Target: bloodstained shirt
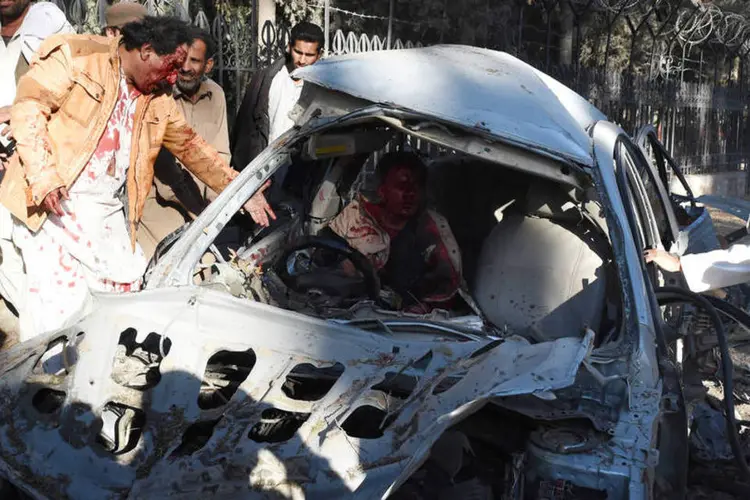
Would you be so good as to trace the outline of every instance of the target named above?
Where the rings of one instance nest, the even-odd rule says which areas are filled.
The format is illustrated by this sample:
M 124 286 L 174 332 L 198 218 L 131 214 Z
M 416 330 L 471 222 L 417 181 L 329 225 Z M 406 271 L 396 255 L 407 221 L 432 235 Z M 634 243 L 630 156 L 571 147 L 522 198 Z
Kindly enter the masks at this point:
M 435 306 L 439 303 L 447 302 L 454 297 L 461 284 L 461 259 L 459 247 L 446 219 L 433 210 L 425 210 L 416 215 L 401 232 L 390 234 L 377 221 L 378 205 L 367 202 L 360 196 L 345 207 L 330 225 L 331 230 L 344 239 L 354 248 L 366 256 L 380 273 L 384 284 L 393 288 L 409 303 L 410 299 Z
M 135 106 L 139 93 L 129 88 L 124 78 L 121 78 L 118 98 L 105 130 L 89 162 L 69 189 L 69 200 L 60 201 L 66 214 L 60 217 L 51 213 L 38 232 L 34 233 L 16 220 L 14 224 L 13 239 L 21 252 L 27 272 L 26 310 L 33 316 L 34 334 L 39 334 L 67 326 L 69 321 L 83 311 L 89 300 L 91 291 L 124 292 L 139 290 L 147 263 L 140 246 L 132 250 L 123 203 L 121 199 L 129 168 Z

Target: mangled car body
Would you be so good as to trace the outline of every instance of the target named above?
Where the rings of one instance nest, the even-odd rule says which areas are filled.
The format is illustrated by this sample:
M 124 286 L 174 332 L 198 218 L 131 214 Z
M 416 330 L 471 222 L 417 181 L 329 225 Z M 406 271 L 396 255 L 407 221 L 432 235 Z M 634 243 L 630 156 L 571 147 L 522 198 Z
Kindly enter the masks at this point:
M 299 72 L 306 83 L 297 111 L 297 126 L 266 148 L 198 219 L 163 244 L 147 274 L 147 290 L 139 294 L 97 297 L 90 314 L 64 330 L 14 347 L 1 357 L 0 473 L 23 492 L 37 498 L 385 498 L 584 498 L 637 499 L 679 495 L 685 479 L 684 414 L 672 364 L 659 351 L 660 322 L 651 279 L 640 257 L 644 247 L 683 243 L 704 214 L 688 206 L 685 224 L 662 226 L 643 176 L 653 169 L 640 147 L 580 96 L 508 54 L 467 47 L 442 46 L 331 58 Z M 327 240 L 320 232 L 355 194 L 367 190 L 372 160 L 385 149 L 411 147 L 429 157 L 429 199 L 450 222 L 462 252 L 464 284 L 454 309 L 413 315 L 388 304 L 388 287 L 363 263 L 355 277 L 342 277 L 309 257 L 319 248 L 350 258 L 354 250 Z M 303 165 L 306 189 L 289 197 L 272 227 L 247 234 L 244 246 L 229 260 L 214 244 L 248 198 L 270 178 Z M 214 252 L 217 262 L 209 267 L 200 261 L 207 252 Z M 673 203 L 661 183 L 662 203 Z

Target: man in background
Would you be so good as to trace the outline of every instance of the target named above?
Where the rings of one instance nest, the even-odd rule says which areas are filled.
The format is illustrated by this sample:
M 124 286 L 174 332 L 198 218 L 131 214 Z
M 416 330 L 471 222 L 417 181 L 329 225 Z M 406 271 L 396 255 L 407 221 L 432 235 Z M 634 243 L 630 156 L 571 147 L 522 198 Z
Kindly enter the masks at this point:
M 307 22 L 301 22 L 292 29 L 290 44 L 286 56 L 265 69 L 257 72 L 253 77 L 247 89 L 236 119 L 231 140 L 233 165 L 235 169 L 242 170 L 270 143 L 295 124 L 288 114 L 299 99 L 303 84 L 301 80 L 293 79 L 290 75 L 295 69 L 311 65 L 319 60 L 324 45 L 324 35 L 320 26 Z
M 43 41 L 50 36 L 59 33 L 74 33 L 73 29 L 66 19 L 64 14 L 55 4 L 48 2 L 38 2 L 33 4 L 28 0 L 4 0 L 0 5 L 0 30 L 2 34 L 0 45 L 0 133 L 7 142 L 12 139 L 9 123 L 11 106 L 16 94 L 16 89 L 19 79 L 27 72 L 34 54 Z M 0 275 L 0 295 L 20 313 L 24 307 L 21 292 L 25 286 L 25 273 L 19 252 L 11 240 L 12 223 L 10 214 L 4 207 L 0 207 L 0 261 L 4 270 Z M 3 305 L 0 309 L 0 328 L 6 335 L 15 336 L 18 329 L 18 319 Z M 7 159 L 4 148 L 0 145 L 0 164 L 4 164 Z
M 190 47 L 187 59 L 180 72 L 173 93 L 175 100 L 185 116 L 186 120 L 201 137 L 214 147 L 225 160 L 230 164 L 230 152 L 227 119 L 226 99 L 222 87 L 208 77 L 214 68 L 216 45 L 210 34 L 203 30 L 196 30 L 194 41 Z M 196 177 L 192 176 L 199 188 L 202 198 L 207 202 L 213 201 L 218 195 Z
M 216 45 L 210 34 L 203 30 L 196 30 L 185 62 L 180 70 L 172 95 L 188 124 L 207 142 L 216 149 L 220 156 L 228 163 L 230 159 L 225 95 L 221 87 L 207 76 L 213 71 Z M 155 176 L 154 185 L 147 199 L 141 224 L 138 234 L 138 239 L 148 259 L 152 256 L 159 242 L 192 218 L 197 216 L 218 195 L 196 177 L 185 170 L 181 164 L 166 149 L 162 149 L 155 165 Z
M 139 3 L 131 2 L 121 2 L 108 7 L 105 12 L 105 26 L 103 30 L 103 34 L 108 37 L 113 38 L 120 36 L 122 26 L 130 22 L 139 21 L 143 19 L 147 14 L 147 8 Z
M 55 4 L 48 2 L 39 2 L 32 4 L 30 0 L 4 0 L 0 5 L 0 30 L 2 34 L 2 41 L 0 48 L 0 123 L 7 123 L 9 119 L 9 107 L 15 96 L 15 90 L 18 80 L 27 71 L 33 55 L 41 43 L 49 36 L 59 33 L 74 33 L 73 28 L 67 21 L 63 12 Z

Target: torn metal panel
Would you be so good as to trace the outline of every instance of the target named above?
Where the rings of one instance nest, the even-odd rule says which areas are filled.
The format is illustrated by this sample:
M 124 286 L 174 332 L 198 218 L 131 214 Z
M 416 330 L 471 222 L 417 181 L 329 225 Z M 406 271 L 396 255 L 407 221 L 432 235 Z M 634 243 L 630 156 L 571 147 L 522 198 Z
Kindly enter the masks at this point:
M 494 163 L 501 167 L 507 167 L 559 182 L 580 189 L 590 183 L 590 178 L 584 170 L 556 151 L 531 148 L 527 145 L 519 147 L 483 137 L 470 132 L 463 132 L 459 129 L 450 129 L 432 121 L 423 121 L 414 126 L 407 125 L 402 121 L 389 116 L 390 112 L 384 110 L 381 119 L 390 125 L 412 136 L 443 147 L 468 154 L 486 161 Z
M 557 390 L 570 385 L 591 346 L 592 335 L 532 345 L 520 338 L 474 342 L 439 342 L 380 335 L 233 298 L 210 290 L 170 289 L 116 297 L 102 296 L 95 312 L 70 330 L 18 345 L 0 358 L 4 371 L 0 385 L 6 403 L 0 416 L 0 470 L 36 498 L 243 498 L 273 494 L 333 499 L 355 492 L 369 498 L 387 496 L 425 460 L 432 445 L 448 427 L 482 407 L 490 398 Z M 143 414 L 135 446 L 116 456 L 109 452 L 97 437 L 102 431 L 102 411 L 112 412 L 113 405 L 130 408 Z M 299 365 L 311 365 L 325 372 L 338 364 L 343 367 L 319 399 L 292 398 L 284 382 Z M 372 389 L 393 373 L 409 373 L 414 381 L 407 394 L 399 396 Z M 122 352 L 145 360 L 144 366 L 159 373 L 140 378 L 120 372 Z M 62 334 L 75 345 L 55 350 L 61 364 L 36 365 L 50 342 Z M 222 365 L 214 361 L 227 353 L 247 353 L 249 374 L 233 379 L 245 366 L 237 355 Z M 203 397 L 206 393 L 226 391 L 238 380 L 227 400 Z M 60 399 L 38 396 L 49 389 L 64 394 Z M 121 422 L 105 432 L 124 432 Z

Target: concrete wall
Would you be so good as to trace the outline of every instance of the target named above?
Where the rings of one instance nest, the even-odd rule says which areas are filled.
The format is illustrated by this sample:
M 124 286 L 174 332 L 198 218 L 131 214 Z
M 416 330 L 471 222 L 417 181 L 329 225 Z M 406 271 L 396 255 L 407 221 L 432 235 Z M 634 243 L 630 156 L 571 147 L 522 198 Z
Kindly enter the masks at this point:
M 687 175 L 686 178 L 695 196 L 708 195 L 737 198 L 747 198 L 747 185 L 748 171 L 736 171 L 734 172 L 729 172 L 710 174 Z M 672 178 L 672 188 L 674 192 L 684 194 L 684 191 L 676 178 Z
M 270 20 L 275 26 L 276 20 L 276 4 L 274 0 L 259 0 L 258 5 L 258 40 L 262 40 L 262 30 L 264 25 L 267 20 Z

